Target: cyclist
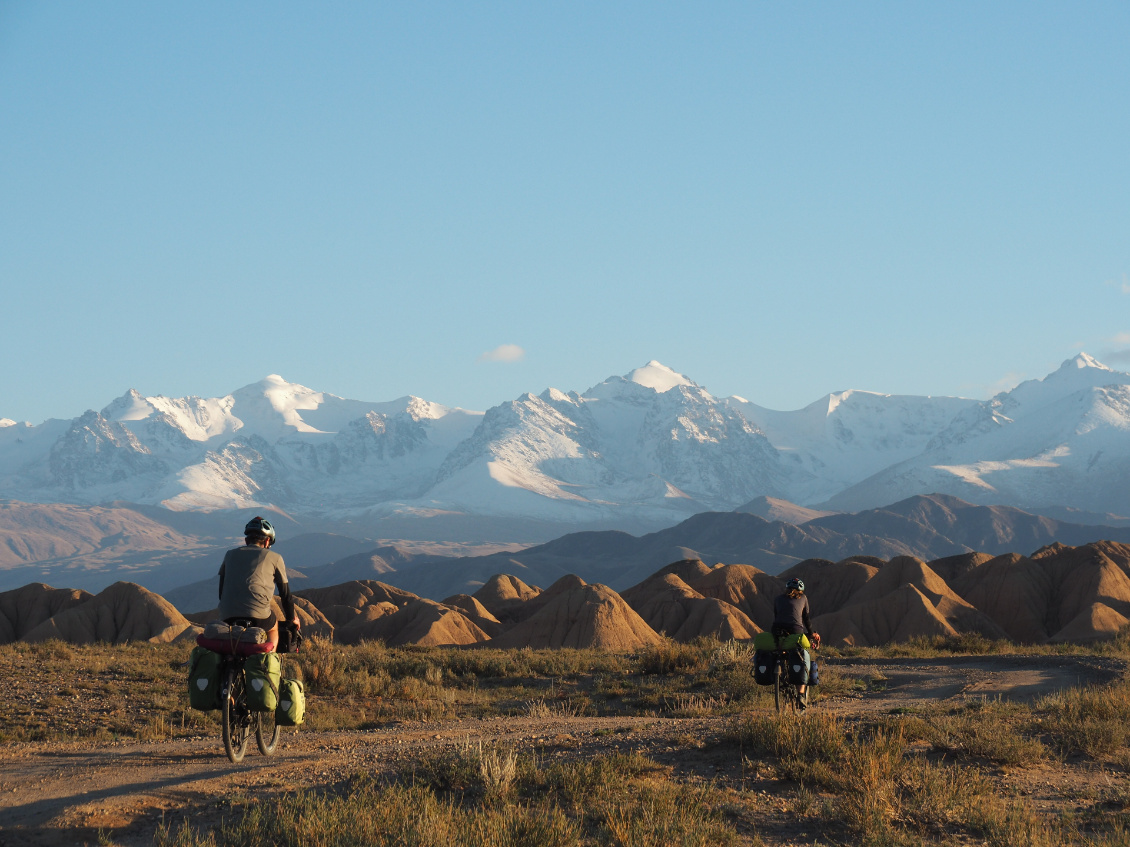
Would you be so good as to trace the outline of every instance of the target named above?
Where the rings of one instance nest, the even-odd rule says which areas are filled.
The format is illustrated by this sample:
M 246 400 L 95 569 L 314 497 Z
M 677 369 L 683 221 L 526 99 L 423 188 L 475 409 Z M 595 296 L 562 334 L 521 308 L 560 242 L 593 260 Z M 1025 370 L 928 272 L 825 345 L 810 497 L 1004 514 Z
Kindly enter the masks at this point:
M 774 620 L 771 631 L 776 637 L 798 634 L 808 635 L 814 649 L 818 649 L 820 642 L 820 635 L 813 631 L 810 621 L 810 608 L 808 598 L 805 594 L 805 585 L 801 579 L 794 577 L 788 580 L 785 593 L 776 597 L 774 603 Z M 799 685 L 797 707 L 802 711 L 806 706 L 804 696 L 806 685 Z
M 269 642 L 276 647 L 278 643 L 278 621 L 271 607 L 271 601 L 277 585 L 284 617 L 296 626 L 300 626 L 287 580 L 285 565 L 282 557 L 269 549 L 275 541 L 276 533 L 269 521 L 257 516 L 245 525 L 245 545 L 227 551 L 219 571 L 219 616 L 230 624 L 245 618 L 267 631 Z

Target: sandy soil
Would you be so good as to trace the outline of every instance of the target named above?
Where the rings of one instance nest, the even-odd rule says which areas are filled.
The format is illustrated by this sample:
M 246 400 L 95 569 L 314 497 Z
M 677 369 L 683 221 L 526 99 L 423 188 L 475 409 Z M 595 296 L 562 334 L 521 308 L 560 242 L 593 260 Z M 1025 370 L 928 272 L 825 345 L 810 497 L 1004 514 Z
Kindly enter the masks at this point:
M 252 746 L 242 764 L 228 763 L 219 737 L 156 743 L 122 742 L 105 745 L 49 743 L 13 743 L 0 751 L 0 843 L 3 847 L 99 844 L 100 834 L 120 845 L 149 845 L 163 814 L 168 821 L 218 819 L 225 811 L 225 800 L 238 792 L 262 796 L 287 788 L 330 786 L 360 772 L 387 772 L 407 767 L 424 749 L 479 742 L 500 742 L 521 750 L 537 749 L 541 758 L 586 756 L 615 749 L 635 749 L 672 768 L 684 779 L 715 780 L 719 785 L 766 793 L 765 817 L 752 822 L 767 845 L 812 843 L 806 833 L 796 831 L 774 794 L 784 789 L 778 781 L 761 777 L 739 751 L 712 743 L 729 719 L 632 717 L 531 719 L 512 717 L 395 724 L 373 731 L 324 733 L 287 730 L 276 756 L 264 758 Z M 845 697 L 822 698 L 813 706 L 849 718 L 945 701 L 954 703 L 984 697 L 1026 699 L 1066 687 L 1109 682 L 1124 669 L 1090 657 L 1020 657 L 996 656 L 932 659 L 837 660 L 836 672 L 863 680 L 866 690 Z M 1056 776 L 1051 768 L 1036 779 L 1030 773 L 1018 778 L 1033 782 L 1034 803 L 1056 791 Z

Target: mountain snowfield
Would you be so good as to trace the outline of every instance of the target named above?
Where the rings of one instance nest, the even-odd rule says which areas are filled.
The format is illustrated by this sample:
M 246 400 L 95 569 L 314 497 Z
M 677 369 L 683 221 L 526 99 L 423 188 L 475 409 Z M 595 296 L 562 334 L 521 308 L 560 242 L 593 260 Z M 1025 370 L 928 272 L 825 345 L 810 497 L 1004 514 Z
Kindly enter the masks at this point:
M 1042 380 L 1028 381 L 987 401 L 842 391 L 793 412 L 772 411 L 740 397 L 716 398 L 692 380 L 655 361 L 579 393 L 548 388 L 477 413 L 408 396 L 384 403 L 349 400 L 287 382 L 275 374 L 218 399 L 145 397 L 134 391 L 70 421 L 49 420 L 37 426 L 0 418 L 0 496 L 14 500 L 95 504 L 122 501 L 189 511 L 272 507 L 294 515 L 361 522 L 449 515 L 543 521 L 566 529 L 603 526 L 637 529 L 671 525 L 696 512 L 731 510 L 761 495 L 849 512 L 876 507 L 920 493 L 946 493 L 974 503 L 1010 505 L 1029 510 L 1065 506 L 1097 513 L 1130 514 L 1130 375 L 1112 370 L 1082 353 Z

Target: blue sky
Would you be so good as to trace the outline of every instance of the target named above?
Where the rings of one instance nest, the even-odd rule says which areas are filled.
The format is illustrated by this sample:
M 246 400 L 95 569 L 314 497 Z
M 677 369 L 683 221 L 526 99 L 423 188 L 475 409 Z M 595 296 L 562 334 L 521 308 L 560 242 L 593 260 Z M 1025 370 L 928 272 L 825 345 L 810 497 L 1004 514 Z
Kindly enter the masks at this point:
M 357 400 L 389 400 L 407 393 L 477 410 L 547 386 L 577 391 L 657 358 L 719 395 L 738 394 L 768 407 L 793 410 L 834 389 L 985 397 L 1024 378 L 1041 377 L 1082 349 L 1119 369 L 1130 369 L 1130 3 L 1107 3 L 322 3 L 1 2 L 0 18 L 0 416 L 36 422 L 101 407 L 132 386 L 145 394 L 220 396 L 270 373 Z

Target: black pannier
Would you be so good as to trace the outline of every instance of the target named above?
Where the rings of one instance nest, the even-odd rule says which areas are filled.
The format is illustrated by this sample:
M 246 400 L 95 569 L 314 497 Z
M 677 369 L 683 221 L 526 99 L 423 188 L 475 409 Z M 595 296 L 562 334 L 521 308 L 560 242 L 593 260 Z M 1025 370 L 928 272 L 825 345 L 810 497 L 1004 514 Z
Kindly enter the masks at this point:
M 301 632 L 296 624 L 289 622 L 280 622 L 278 626 L 278 643 L 275 651 L 282 654 L 289 653 L 295 653 L 299 652 L 299 646 L 303 637 Z
M 808 651 L 802 648 L 787 651 L 787 670 L 789 681 L 795 686 L 807 685 L 809 680 L 809 656 Z
M 775 674 L 776 656 L 774 652 L 766 650 L 759 650 L 755 652 L 753 663 L 753 676 L 756 683 L 762 685 L 773 685 L 775 681 Z

